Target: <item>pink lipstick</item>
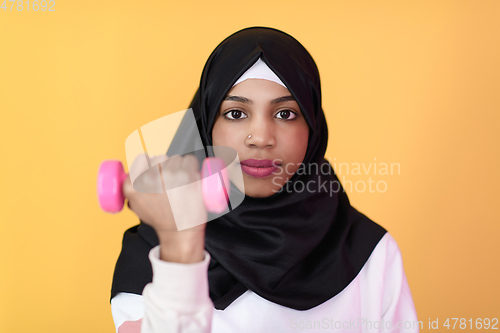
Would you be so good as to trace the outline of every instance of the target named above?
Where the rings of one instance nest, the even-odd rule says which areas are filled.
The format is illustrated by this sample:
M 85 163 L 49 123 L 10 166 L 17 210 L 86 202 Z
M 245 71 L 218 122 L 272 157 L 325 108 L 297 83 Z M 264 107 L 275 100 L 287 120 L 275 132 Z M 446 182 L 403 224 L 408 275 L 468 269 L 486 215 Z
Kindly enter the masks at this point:
M 240 162 L 242 170 L 249 175 L 257 178 L 261 178 L 266 177 L 270 175 L 278 169 L 279 164 L 277 163 L 273 166 L 273 161 L 268 159 L 260 160 L 252 159 L 248 159 Z

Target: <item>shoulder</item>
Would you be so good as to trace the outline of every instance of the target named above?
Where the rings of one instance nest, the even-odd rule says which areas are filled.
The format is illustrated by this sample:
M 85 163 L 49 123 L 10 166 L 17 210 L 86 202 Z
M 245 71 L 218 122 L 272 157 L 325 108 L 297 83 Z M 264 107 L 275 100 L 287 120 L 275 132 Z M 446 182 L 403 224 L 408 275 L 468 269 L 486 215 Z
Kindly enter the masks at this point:
M 386 232 L 379 241 L 373 251 L 371 256 L 375 257 L 379 260 L 393 260 L 398 258 L 396 257 L 401 257 L 401 252 L 398 244 L 395 238 L 388 232 Z
M 394 326 L 400 322 L 404 323 L 406 328 L 406 322 L 411 323 L 412 328 L 411 332 L 418 332 L 418 321 L 413 299 L 404 268 L 402 255 L 398 244 L 394 237 L 387 232 L 382 238 L 372 253 L 373 257 L 367 263 L 367 270 L 369 273 L 368 283 L 372 287 L 378 284 L 377 288 L 380 292 L 382 297 L 382 310 L 381 314 L 385 321 L 391 321 Z
M 394 274 L 399 275 L 404 274 L 403 261 L 400 248 L 394 237 L 387 231 L 382 237 L 373 250 L 369 258 L 365 264 L 362 270 L 364 277 L 376 278 L 380 278 L 380 282 L 387 281 L 394 277 Z

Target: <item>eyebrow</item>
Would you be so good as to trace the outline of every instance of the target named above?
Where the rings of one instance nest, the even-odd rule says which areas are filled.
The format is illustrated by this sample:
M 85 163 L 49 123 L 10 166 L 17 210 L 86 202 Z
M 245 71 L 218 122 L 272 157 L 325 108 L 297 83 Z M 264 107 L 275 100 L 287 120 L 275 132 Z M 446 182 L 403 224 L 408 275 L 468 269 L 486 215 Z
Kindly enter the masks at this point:
M 247 98 L 242 96 L 226 95 L 225 99 L 223 100 L 234 101 L 239 102 L 247 104 L 253 104 L 253 101 Z M 287 95 L 289 96 L 284 96 L 274 99 L 270 101 L 270 104 L 276 104 L 287 101 L 295 101 L 295 100 L 292 95 Z

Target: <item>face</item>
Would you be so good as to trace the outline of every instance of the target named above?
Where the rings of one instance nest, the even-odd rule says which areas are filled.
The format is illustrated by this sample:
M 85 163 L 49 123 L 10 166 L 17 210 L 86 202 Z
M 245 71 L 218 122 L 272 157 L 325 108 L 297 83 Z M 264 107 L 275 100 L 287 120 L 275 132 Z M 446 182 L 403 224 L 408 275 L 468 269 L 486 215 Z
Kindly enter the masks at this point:
M 226 146 L 237 150 L 243 173 L 244 190 L 235 183 L 242 192 L 251 197 L 267 197 L 273 195 L 290 179 L 300 166 L 305 156 L 308 144 L 309 128 L 297 102 L 293 98 L 289 90 L 277 83 L 263 79 L 247 79 L 232 87 L 221 104 L 212 132 L 212 141 L 214 146 Z

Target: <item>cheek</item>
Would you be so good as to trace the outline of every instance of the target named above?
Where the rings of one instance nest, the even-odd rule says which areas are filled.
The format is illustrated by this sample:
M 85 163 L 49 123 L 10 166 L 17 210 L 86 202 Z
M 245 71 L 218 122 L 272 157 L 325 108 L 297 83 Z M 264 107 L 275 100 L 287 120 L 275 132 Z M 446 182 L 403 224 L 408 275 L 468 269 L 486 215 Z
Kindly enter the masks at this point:
M 232 147 L 234 142 L 235 141 L 230 139 L 235 137 L 235 132 L 234 134 L 231 130 L 229 126 L 225 126 L 223 125 L 225 124 L 216 122 L 213 128 L 212 133 L 212 141 L 214 146 L 227 146 Z
M 222 144 L 224 141 L 224 137 L 226 136 L 223 130 L 222 125 L 221 127 L 218 121 L 214 124 L 212 131 L 211 136 L 212 134 L 212 141 L 214 145 L 222 145 Z
M 308 137 L 309 133 L 308 128 L 299 128 L 288 136 L 287 140 L 290 144 L 288 145 L 288 149 L 289 155 L 291 162 L 298 163 L 302 162 L 307 150 L 308 142 Z

